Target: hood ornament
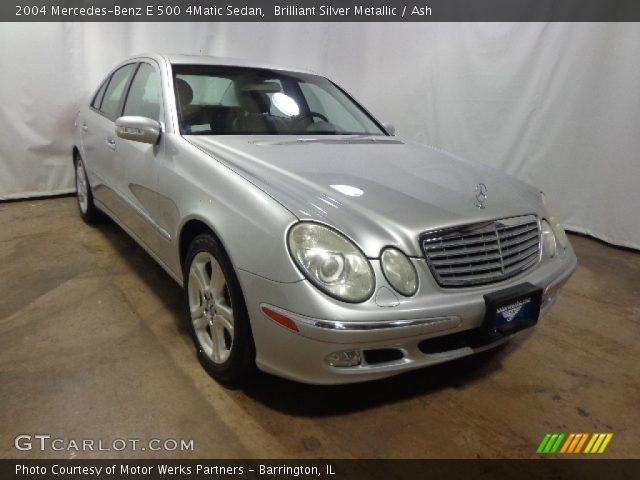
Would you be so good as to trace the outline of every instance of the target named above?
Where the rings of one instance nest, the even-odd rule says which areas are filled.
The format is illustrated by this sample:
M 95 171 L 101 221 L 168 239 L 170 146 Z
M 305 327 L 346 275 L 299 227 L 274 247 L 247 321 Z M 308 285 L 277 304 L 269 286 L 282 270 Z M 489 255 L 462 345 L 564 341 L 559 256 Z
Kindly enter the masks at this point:
M 488 191 L 487 186 L 483 183 L 479 183 L 475 189 L 475 201 L 474 203 L 476 207 L 480 209 L 484 209 L 486 201 L 488 197 L 487 193 Z

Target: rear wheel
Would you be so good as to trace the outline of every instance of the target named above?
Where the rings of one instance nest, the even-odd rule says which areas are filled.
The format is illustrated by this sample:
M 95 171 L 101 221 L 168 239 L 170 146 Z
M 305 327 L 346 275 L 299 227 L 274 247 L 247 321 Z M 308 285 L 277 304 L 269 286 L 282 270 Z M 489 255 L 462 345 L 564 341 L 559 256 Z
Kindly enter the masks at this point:
M 240 286 L 230 261 L 216 239 L 211 234 L 201 234 L 193 240 L 186 256 L 184 276 L 184 286 L 187 303 L 189 307 L 189 328 L 195 344 L 200 362 L 216 379 L 226 383 L 239 383 L 248 378 L 255 369 L 255 351 L 246 307 Z
M 77 200 L 79 211 L 82 218 L 86 223 L 91 224 L 95 223 L 99 218 L 99 212 L 95 206 L 93 201 L 93 197 L 85 168 L 84 163 L 81 157 L 77 154 L 75 161 L 75 177 Z

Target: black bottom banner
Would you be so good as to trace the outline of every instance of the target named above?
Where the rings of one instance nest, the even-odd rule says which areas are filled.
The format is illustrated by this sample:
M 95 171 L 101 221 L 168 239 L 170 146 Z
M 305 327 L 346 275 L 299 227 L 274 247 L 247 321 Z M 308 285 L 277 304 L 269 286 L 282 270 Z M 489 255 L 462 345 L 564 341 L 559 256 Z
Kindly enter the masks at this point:
M 14 460 L 2 459 L 0 463 L 0 479 L 45 480 L 54 479 L 76 480 L 103 479 L 107 480 L 126 479 L 146 480 L 165 479 L 269 479 L 333 479 L 338 480 L 355 479 L 427 479 L 431 480 L 463 478 L 467 480 L 474 479 L 610 479 L 623 480 L 640 478 L 640 460 L 603 460 L 595 459 L 573 460 L 554 459 L 510 460 L 49 460 Z

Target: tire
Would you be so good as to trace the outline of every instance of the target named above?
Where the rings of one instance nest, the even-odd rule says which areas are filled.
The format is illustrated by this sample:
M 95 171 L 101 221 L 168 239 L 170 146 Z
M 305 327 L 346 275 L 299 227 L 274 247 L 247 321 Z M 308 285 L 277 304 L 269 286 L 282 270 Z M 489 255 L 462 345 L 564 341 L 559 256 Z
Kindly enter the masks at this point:
M 236 274 L 226 253 L 217 240 L 210 234 L 200 234 L 191 243 L 184 262 L 184 290 L 189 319 L 189 330 L 195 344 L 199 361 L 214 378 L 223 383 L 230 384 L 240 384 L 250 378 L 255 371 L 255 349 L 245 302 Z
M 75 178 L 77 202 L 80 215 L 87 224 L 94 224 L 98 222 L 100 218 L 100 213 L 94 204 L 93 197 L 83 161 L 80 155 L 78 154 L 75 159 Z

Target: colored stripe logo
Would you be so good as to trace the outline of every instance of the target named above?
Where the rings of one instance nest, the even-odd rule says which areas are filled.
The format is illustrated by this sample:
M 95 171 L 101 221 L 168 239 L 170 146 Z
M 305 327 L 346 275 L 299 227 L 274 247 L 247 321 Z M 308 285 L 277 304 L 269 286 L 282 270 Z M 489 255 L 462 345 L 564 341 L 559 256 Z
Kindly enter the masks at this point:
M 581 453 L 588 454 L 599 454 L 604 452 L 613 436 L 613 433 L 546 433 L 538 447 L 536 453 L 539 454 L 577 454 Z

